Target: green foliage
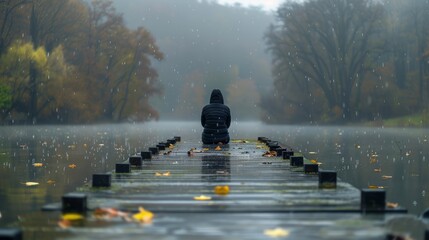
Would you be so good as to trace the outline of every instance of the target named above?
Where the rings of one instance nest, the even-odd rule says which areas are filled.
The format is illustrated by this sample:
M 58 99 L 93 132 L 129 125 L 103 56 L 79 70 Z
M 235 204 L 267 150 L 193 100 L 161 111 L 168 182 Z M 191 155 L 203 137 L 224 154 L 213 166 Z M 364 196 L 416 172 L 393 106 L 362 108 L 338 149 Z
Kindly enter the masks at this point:
M 0 109 L 8 109 L 11 107 L 12 103 L 12 97 L 10 89 L 10 87 L 5 85 L 0 85 Z

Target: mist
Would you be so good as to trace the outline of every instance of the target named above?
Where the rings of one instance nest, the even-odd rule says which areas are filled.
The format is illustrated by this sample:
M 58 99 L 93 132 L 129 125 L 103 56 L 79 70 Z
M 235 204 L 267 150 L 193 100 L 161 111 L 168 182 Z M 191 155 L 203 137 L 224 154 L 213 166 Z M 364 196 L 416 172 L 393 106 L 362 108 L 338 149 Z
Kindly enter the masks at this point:
M 264 41 L 264 35 L 268 27 L 274 20 L 273 15 L 258 8 L 245 8 L 238 5 L 232 6 L 226 6 L 211 2 L 192 0 L 188 1 L 160 0 L 135 1 L 129 0 L 115 0 L 115 6 L 123 15 L 127 25 L 132 28 L 143 26 L 151 32 L 160 48 L 165 54 L 165 59 L 154 65 L 158 72 L 160 81 L 163 86 L 163 95 L 152 98 L 152 103 L 159 112 L 162 119 L 198 120 L 203 106 L 208 103 L 211 90 L 215 88 L 221 89 L 232 112 L 234 120 L 260 120 L 259 103 L 260 95 L 269 91 L 272 87 L 270 60 Z

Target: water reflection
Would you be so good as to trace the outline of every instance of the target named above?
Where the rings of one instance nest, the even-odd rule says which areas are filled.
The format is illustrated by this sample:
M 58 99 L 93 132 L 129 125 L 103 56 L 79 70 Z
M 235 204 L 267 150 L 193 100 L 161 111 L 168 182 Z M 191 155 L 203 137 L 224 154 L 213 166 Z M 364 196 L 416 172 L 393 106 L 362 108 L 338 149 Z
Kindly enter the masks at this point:
M 231 170 L 230 163 L 230 156 L 218 155 L 204 155 L 206 156 L 202 156 L 202 177 L 203 181 L 212 182 L 229 182 L 231 178 L 230 174 Z

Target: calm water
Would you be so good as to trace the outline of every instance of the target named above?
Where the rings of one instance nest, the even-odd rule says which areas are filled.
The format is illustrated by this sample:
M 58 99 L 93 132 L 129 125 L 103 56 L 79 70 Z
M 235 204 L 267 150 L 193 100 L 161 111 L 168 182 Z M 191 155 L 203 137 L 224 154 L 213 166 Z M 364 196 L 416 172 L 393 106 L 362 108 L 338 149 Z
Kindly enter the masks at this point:
M 174 136 L 180 135 L 183 141 L 190 140 L 199 140 L 201 128 L 198 122 L 159 122 L 134 125 L 61 126 L 38 126 L 0 127 L 0 226 L 4 226 L 16 221 L 20 215 L 32 211 L 37 211 L 46 203 L 59 202 L 63 194 L 72 191 L 88 182 L 93 173 L 112 171 L 116 163 L 126 160 L 129 156 Z M 414 214 L 419 214 L 429 206 L 429 129 L 396 129 L 341 127 L 268 126 L 257 123 L 235 123 L 230 128 L 231 138 L 255 138 L 265 136 L 282 142 L 305 154 L 308 158 L 314 158 L 323 163 L 322 168 L 337 170 L 340 178 L 359 188 L 364 188 L 370 185 L 381 186 L 386 189 L 388 201 L 397 202 Z M 38 182 L 38 186 L 26 186 L 25 182 Z M 42 166 L 35 164 L 40 162 Z

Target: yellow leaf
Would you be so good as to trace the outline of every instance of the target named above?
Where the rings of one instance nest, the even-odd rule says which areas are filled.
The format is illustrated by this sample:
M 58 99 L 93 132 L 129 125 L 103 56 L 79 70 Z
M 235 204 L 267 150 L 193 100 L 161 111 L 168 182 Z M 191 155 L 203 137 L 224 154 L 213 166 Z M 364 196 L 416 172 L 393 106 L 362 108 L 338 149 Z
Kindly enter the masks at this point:
M 229 186 L 217 186 L 214 188 L 214 192 L 219 195 L 226 195 L 228 194 L 230 190 Z
M 316 164 L 318 163 L 317 160 L 310 160 L 311 163 Z
M 72 221 L 76 221 L 84 219 L 83 215 L 75 213 L 66 213 L 68 214 L 63 214 L 61 218 L 62 218 L 62 220 Z
M 289 236 L 290 232 L 288 230 L 281 228 L 276 228 L 274 229 L 266 229 L 264 232 L 265 235 L 270 237 L 275 238 L 285 237 Z
M 69 165 L 68 166 L 68 167 L 73 169 L 77 167 L 77 165 L 75 164 L 71 164 Z
M 209 151 L 211 149 L 207 148 L 203 148 L 203 151 Z
M 169 171 L 164 173 L 158 172 L 157 173 L 156 171 L 155 176 L 170 176 L 170 172 Z
M 42 167 L 43 165 L 43 163 L 33 163 L 33 166 L 36 167 Z
M 368 188 L 373 189 L 384 189 L 384 187 L 383 186 L 369 185 Z
M 211 197 L 203 195 L 198 196 L 194 197 L 194 200 L 203 201 L 211 200 Z
M 47 183 L 50 184 L 54 184 L 56 182 L 53 180 L 48 180 Z
M 154 216 L 155 215 L 151 212 L 141 207 L 139 207 L 139 212 L 137 213 L 132 216 L 134 220 L 135 220 L 142 223 L 150 223 L 152 220 Z
M 27 183 L 23 183 L 27 186 L 36 186 L 40 184 L 37 182 L 25 182 Z
M 174 145 L 173 144 L 169 144 L 169 148 L 168 146 L 169 149 L 174 149 Z
M 392 176 L 387 175 L 383 175 L 382 178 L 385 179 L 392 179 Z
M 216 151 L 220 151 L 222 148 L 219 146 L 218 145 L 215 149 Z

